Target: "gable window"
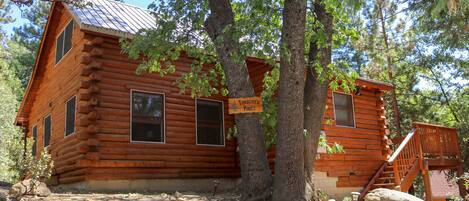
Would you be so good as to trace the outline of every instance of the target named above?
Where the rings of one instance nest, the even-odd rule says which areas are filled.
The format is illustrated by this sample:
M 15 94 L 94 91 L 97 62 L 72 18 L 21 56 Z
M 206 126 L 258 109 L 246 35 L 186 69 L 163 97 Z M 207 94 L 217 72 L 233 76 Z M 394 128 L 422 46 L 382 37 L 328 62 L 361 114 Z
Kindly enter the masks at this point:
M 56 39 L 56 63 L 55 61 L 56 65 L 63 57 L 65 55 L 68 53 L 72 46 L 72 41 L 73 25 L 73 21 L 70 21 L 65 28 Z
M 223 102 L 219 101 L 214 101 L 198 99 L 196 101 L 196 123 L 197 127 L 196 134 L 196 138 L 197 144 L 204 145 L 224 145 L 224 133 L 223 110 Z
M 51 124 L 51 115 L 49 115 L 45 117 L 43 122 L 44 126 L 44 134 L 43 139 L 44 143 L 44 147 L 47 147 L 50 143 L 52 125 Z
M 351 95 L 341 93 L 333 92 L 334 111 L 335 117 L 336 125 L 341 126 L 354 127 L 355 125 L 354 115 L 353 100 Z
M 76 98 L 75 96 L 66 102 L 66 115 L 65 122 L 66 120 L 65 127 L 65 136 L 67 136 L 75 132 L 75 123 L 76 113 L 75 115 L 76 107 Z
M 136 91 L 132 91 L 131 94 L 131 140 L 139 142 L 164 142 L 164 95 L 162 94 L 142 92 Z
M 32 149 L 32 155 L 35 156 L 37 151 L 37 126 L 34 126 L 32 129 L 33 144 Z

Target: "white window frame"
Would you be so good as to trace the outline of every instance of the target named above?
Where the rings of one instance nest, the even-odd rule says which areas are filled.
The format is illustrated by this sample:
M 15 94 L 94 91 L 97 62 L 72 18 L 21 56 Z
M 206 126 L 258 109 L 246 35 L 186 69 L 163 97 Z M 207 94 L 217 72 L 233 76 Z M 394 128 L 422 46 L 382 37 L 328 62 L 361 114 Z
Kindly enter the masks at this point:
M 196 140 L 196 145 L 205 146 L 226 147 L 225 125 L 224 101 L 220 100 L 203 98 L 197 98 L 194 100 L 195 110 L 195 127 L 196 137 L 195 142 Z M 197 130 L 198 126 L 197 124 L 198 120 L 197 115 L 197 100 L 211 101 L 214 102 L 221 102 L 222 112 L 222 131 L 223 143 L 222 145 L 210 144 L 206 144 L 198 143 L 198 134 Z
M 54 59 L 55 65 L 56 67 L 63 59 L 73 48 L 73 32 L 75 28 L 75 25 L 73 19 L 71 20 L 69 20 L 66 24 L 56 36 L 55 41 L 56 44 L 55 49 L 55 55 Z M 66 27 L 70 24 L 71 22 L 72 24 L 72 35 L 71 42 L 72 42 L 70 50 L 67 53 L 63 54 L 59 61 L 55 61 L 55 60 L 57 56 L 57 41 L 60 36 L 63 32 L 65 32 Z M 64 39 L 64 43 L 62 45 L 62 53 L 64 50 L 65 42 L 65 38 Z M 63 36 L 65 37 L 65 35 Z
M 43 148 L 46 148 L 50 146 L 51 145 L 52 137 L 52 120 L 51 113 L 47 114 L 49 115 L 44 116 L 43 121 L 43 144 Z M 50 129 L 49 144 L 46 146 L 44 146 L 46 144 L 45 141 L 45 136 L 46 132 L 44 131 L 46 131 L 45 120 L 48 117 L 50 117 Z
M 158 144 L 165 144 L 166 142 L 166 98 L 165 93 L 158 92 L 144 91 L 146 90 L 131 89 L 130 92 L 130 108 L 129 106 L 130 112 L 130 123 L 129 121 L 130 128 L 129 133 L 130 131 L 130 142 L 133 143 L 139 143 Z M 162 106 L 163 112 L 163 125 L 162 123 L 163 129 L 162 128 L 163 134 L 163 141 L 161 142 L 144 141 L 140 141 L 132 140 L 132 121 L 133 99 L 133 95 L 132 97 L 133 92 L 138 92 L 142 93 L 155 94 L 162 95 L 163 99 L 163 108 Z
M 354 99 L 354 95 L 350 93 L 339 92 L 337 91 L 333 91 L 332 94 L 333 109 L 334 113 L 334 122 L 336 127 L 352 128 L 356 128 L 356 117 L 355 112 Z M 334 97 L 334 93 L 338 93 L 346 95 L 351 96 L 352 107 L 353 121 L 353 126 L 338 125 L 336 119 L 336 110 Z
M 72 135 L 76 133 L 77 121 L 77 109 L 78 102 L 77 97 L 78 96 L 74 95 L 73 96 L 66 100 L 65 105 L 65 115 L 64 122 L 65 120 L 64 129 L 64 138 L 65 138 Z M 67 129 L 67 115 L 68 109 L 67 105 L 69 101 L 73 99 L 74 97 L 75 99 L 75 112 L 74 116 L 75 122 L 73 123 L 75 123 L 73 132 L 67 135 L 66 133 Z

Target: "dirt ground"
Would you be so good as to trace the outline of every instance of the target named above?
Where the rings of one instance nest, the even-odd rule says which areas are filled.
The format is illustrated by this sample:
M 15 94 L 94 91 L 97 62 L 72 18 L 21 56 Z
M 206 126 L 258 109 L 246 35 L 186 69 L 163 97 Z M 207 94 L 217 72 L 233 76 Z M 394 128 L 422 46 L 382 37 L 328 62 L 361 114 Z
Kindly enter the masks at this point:
M 239 195 L 228 193 L 218 194 L 215 196 L 204 194 L 200 194 L 192 192 L 186 192 L 178 193 L 180 192 L 170 193 L 145 193 L 143 194 L 139 193 L 117 194 L 110 194 L 88 193 L 54 193 L 47 197 L 43 197 L 25 196 L 21 198 L 17 199 L 8 197 L 8 187 L 0 186 L 0 201 L 6 200 L 11 201 L 17 200 L 18 201 L 236 201 L 240 200 Z

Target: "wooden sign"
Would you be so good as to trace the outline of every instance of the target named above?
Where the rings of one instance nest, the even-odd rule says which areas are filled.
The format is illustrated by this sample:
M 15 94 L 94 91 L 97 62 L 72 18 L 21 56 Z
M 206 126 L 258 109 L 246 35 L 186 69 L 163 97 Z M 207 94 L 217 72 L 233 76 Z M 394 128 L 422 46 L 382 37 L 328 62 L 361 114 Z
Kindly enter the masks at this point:
M 262 102 L 262 98 L 260 97 L 249 97 L 247 98 L 229 98 L 229 114 L 251 113 L 259 113 L 263 111 Z

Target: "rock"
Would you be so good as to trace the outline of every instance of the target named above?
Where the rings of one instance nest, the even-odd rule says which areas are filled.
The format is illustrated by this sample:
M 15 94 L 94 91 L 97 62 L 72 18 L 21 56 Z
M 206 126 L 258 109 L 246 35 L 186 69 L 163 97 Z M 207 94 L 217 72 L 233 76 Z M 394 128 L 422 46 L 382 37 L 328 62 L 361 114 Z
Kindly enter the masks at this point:
M 9 200 L 8 197 L 8 192 L 6 191 L 2 191 L 0 188 L 0 201 L 5 201 Z
M 31 184 L 32 180 L 28 179 L 29 180 L 24 180 L 18 183 L 13 185 L 9 191 L 9 194 L 13 195 L 15 197 L 19 197 L 25 195 L 35 195 L 41 197 L 46 197 L 48 196 L 52 193 L 44 182 L 36 181 L 35 186 L 36 186 L 34 190 L 32 192 L 31 189 Z
M 416 197 L 409 194 L 398 191 L 383 188 L 379 188 L 371 191 L 365 196 L 364 200 L 367 201 L 424 201 L 421 199 Z

